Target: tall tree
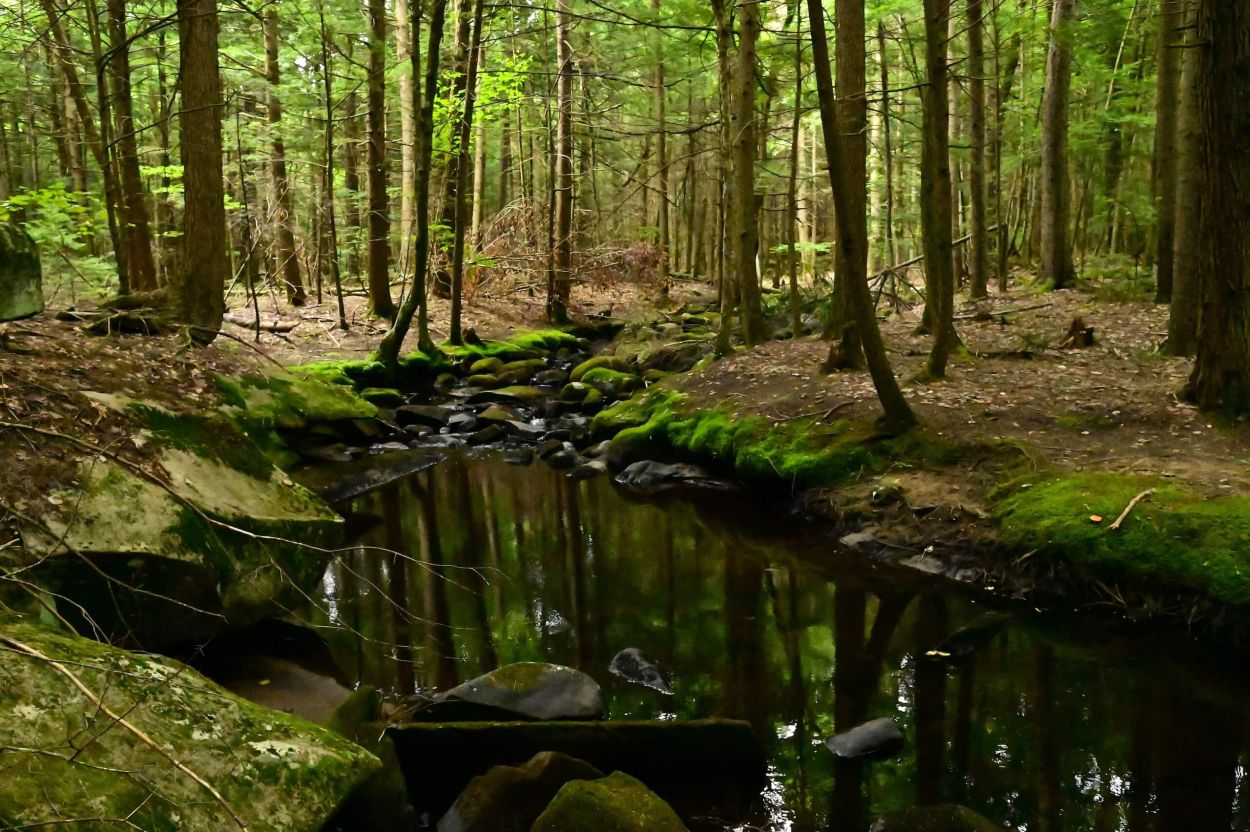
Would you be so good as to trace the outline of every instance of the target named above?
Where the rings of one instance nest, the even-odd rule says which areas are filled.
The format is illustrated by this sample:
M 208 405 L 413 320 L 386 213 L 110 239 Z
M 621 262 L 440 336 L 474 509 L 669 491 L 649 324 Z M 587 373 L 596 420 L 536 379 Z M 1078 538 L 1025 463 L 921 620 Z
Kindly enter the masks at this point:
M 847 287 L 856 326 L 860 329 L 866 361 L 883 410 L 882 424 L 887 430 L 904 431 L 915 425 L 917 420 L 899 386 L 889 361 L 876 319 L 875 308 L 867 283 L 848 283 Z M 849 181 L 843 163 L 842 138 L 837 121 L 837 110 L 822 0 L 807 0 L 814 68 L 831 189 L 840 213 L 853 199 L 850 190 L 858 185 Z M 867 258 L 866 251 L 855 251 L 857 241 L 853 234 L 839 233 L 838 244 L 845 250 L 848 262 Z M 863 0 L 853 0 L 846 12 L 863 14 Z
M 453 345 L 462 343 L 461 323 L 466 237 L 468 226 L 466 219 L 469 191 L 470 151 L 477 91 L 479 56 L 482 38 L 483 12 L 483 0 L 474 0 L 470 53 L 468 60 L 468 74 L 458 132 L 457 154 L 459 158 L 455 167 L 458 180 L 456 187 L 456 215 L 458 219 L 454 232 L 452 259 L 452 283 L 449 340 Z
M 986 163 L 987 153 L 985 64 L 984 55 L 984 6 L 982 0 L 967 0 L 966 6 L 968 54 L 968 86 L 970 102 L 969 113 L 971 136 L 971 160 L 969 166 L 970 239 L 968 256 L 969 274 L 969 295 L 974 299 L 984 298 L 988 292 L 989 250 L 987 211 Z
M 278 11 L 276 5 L 270 5 L 265 9 L 263 20 L 266 66 L 266 114 L 270 133 L 271 155 L 269 169 L 272 189 L 270 214 L 273 228 L 273 254 L 274 266 L 286 291 L 288 302 L 301 307 L 306 301 L 299 259 L 296 254 L 290 191 L 287 173 L 285 142 L 281 131 L 282 107 L 278 92 L 280 80 L 279 45 L 280 39 Z
M 180 45 L 181 91 L 182 104 L 180 118 L 184 192 L 184 257 L 176 285 L 178 319 L 193 326 L 192 337 L 201 342 L 211 342 L 219 331 L 224 313 L 224 284 L 229 267 L 223 177 L 222 135 L 222 103 L 218 40 L 219 27 L 217 0 L 178 0 L 177 11 Z
M 1068 287 L 1075 278 L 1070 239 L 1071 207 L 1068 146 L 1072 45 L 1071 24 L 1076 12 L 1076 0 L 1054 0 L 1049 35 L 1049 43 L 1043 96 L 1040 189 L 1040 261 L 1039 276 L 1056 289 Z
M 651 7 L 654 20 L 652 49 L 655 60 L 654 77 L 654 116 L 657 127 L 656 139 L 658 184 L 658 243 L 661 253 L 663 270 L 667 274 L 671 261 L 671 252 L 669 208 L 669 165 L 666 120 L 666 95 L 663 32 L 659 26 L 661 6 L 661 0 L 651 0 Z
M 1172 283 L 1170 297 L 1167 349 L 1170 354 L 1180 356 L 1194 356 L 1197 345 L 1199 283 L 1197 277 L 1199 250 L 1203 242 L 1203 228 L 1200 216 L 1200 202 L 1203 172 L 1201 155 L 1202 133 L 1196 81 L 1200 49 L 1193 32 L 1196 11 L 1191 2 L 1183 2 L 1184 28 L 1187 33 L 1187 39 L 1181 52 L 1181 76 L 1178 87 L 1178 105 L 1175 170 L 1169 173 L 1175 181 L 1174 231 L 1171 258 Z
M 1219 410 L 1239 414 L 1250 412 L 1250 95 L 1245 94 L 1250 88 L 1250 8 L 1241 0 L 1198 0 L 1197 12 L 1195 85 L 1201 134 L 1200 151 L 1201 180 L 1199 210 L 1203 241 L 1195 261 L 1200 294 L 1197 356 L 1185 394 L 1203 410 Z
M 756 49 L 761 27 L 759 0 L 740 0 L 738 8 L 739 35 L 734 97 L 731 124 L 733 140 L 733 198 L 735 263 L 742 337 L 747 344 L 756 344 L 766 338 L 757 265 L 759 238 L 759 213 L 755 190 L 755 167 L 758 150 L 755 100 L 756 80 Z
M 921 217 L 928 290 L 925 307 L 932 309 L 930 323 L 935 336 L 923 376 L 932 379 L 943 378 L 949 356 L 957 341 L 953 320 L 953 303 L 955 278 L 952 254 L 952 194 L 949 134 L 950 122 L 948 90 L 947 35 L 951 5 L 945 0 L 924 0 L 926 55 L 926 85 L 923 91 L 923 126 L 921 172 Z
M 864 0 L 839 0 L 835 4 L 836 71 L 835 86 L 839 132 L 842 137 L 842 164 L 847 185 L 849 205 L 838 205 L 837 218 L 839 236 L 853 235 L 854 245 L 848 248 L 839 247 L 836 253 L 833 298 L 827 323 L 827 335 L 836 339 L 826 366 L 830 369 L 861 368 L 864 362 L 861 333 L 850 323 L 854 320 L 848 287 L 853 283 L 866 283 L 868 246 L 866 189 L 868 180 L 867 165 L 867 127 L 866 62 Z
M 1166 303 L 1171 302 L 1174 278 L 1173 263 L 1173 247 L 1175 243 L 1178 151 L 1177 144 L 1181 65 L 1181 43 L 1184 33 L 1184 0 L 1159 0 L 1159 27 L 1156 46 L 1157 77 L 1155 103 L 1156 118 L 1152 172 L 1152 186 L 1156 216 L 1155 244 L 1156 288 L 1155 302 Z
M 558 323 L 567 322 L 571 285 L 572 227 L 572 213 L 574 196 L 572 111 L 573 107 L 573 78 L 575 70 L 570 39 L 570 9 L 568 0 L 557 0 L 557 109 L 553 191 L 554 189 L 554 246 L 551 284 L 549 288 L 547 307 L 548 319 Z
M 386 58 L 386 26 L 387 20 L 385 0 L 368 0 L 368 14 L 370 29 L 367 92 L 368 102 L 366 160 L 368 183 L 368 283 L 370 312 L 377 317 L 394 318 L 395 308 L 390 292 L 389 258 L 390 252 L 389 230 L 390 226 L 386 144 L 385 80 L 387 71 Z

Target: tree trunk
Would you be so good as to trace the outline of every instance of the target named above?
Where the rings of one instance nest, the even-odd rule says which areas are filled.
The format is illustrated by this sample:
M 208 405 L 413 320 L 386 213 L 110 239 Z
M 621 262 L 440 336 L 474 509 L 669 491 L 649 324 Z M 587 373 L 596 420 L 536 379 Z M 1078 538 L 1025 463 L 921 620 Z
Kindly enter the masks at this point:
M 390 294 L 389 257 L 390 253 L 389 236 L 390 221 L 386 151 L 385 111 L 386 47 L 386 12 L 384 0 L 369 0 L 370 42 L 367 85 L 368 113 L 366 160 L 368 183 L 368 284 L 370 312 L 376 316 L 389 319 L 395 316 L 395 307 Z
M 924 374 L 929 379 L 943 378 L 950 353 L 956 342 L 953 320 L 954 266 L 952 255 L 952 192 L 950 166 L 948 92 L 947 35 L 950 6 L 945 0 L 924 0 L 927 84 L 923 91 L 923 131 L 921 173 L 921 216 L 928 290 L 925 308 L 931 308 L 930 324 L 935 337 Z
M 1239 415 L 1250 411 L 1250 95 L 1245 94 L 1250 88 L 1250 8 L 1241 0 L 1199 0 L 1195 48 L 1195 83 L 1200 133 L 1199 163 L 1201 174 L 1199 217 L 1203 238 L 1196 261 L 1200 301 L 1197 355 L 1185 394 L 1203 410 L 1217 410 Z
M 738 10 L 739 24 L 739 47 L 733 111 L 731 121 L 733 140 L 734 213 L 735 217 L 734 236 L 737 272 L 735 276 L 740 300 L 740 325 L 744 342 L 749 345 L 760 343 L 766 336 L 756 264 L 759 239 L 759 215 L 755 192 L 755 169 L 757 150 L 757 129 L 755 107 L 756 46 L 761 28 L 759 0 L 741 0 Z
M 1182 53 L 1181 45 L 1184 35 L 1184 0 L 1160 0 L 1159 19 L 1156 54 L 1157 60 L 1156 117 L 1152 174 L 1152 185 L 1156 215 L 1156 289 L 1155 302 L 1166 303 L 1171 302 L 1174 282 L 1173 248 L 1176 240 L 1178 147 L 1177 141 Z
M 459 0 L 456 10 L 456 33 L 450 83 L 447 93 L 448 119 L 452 125 L 458 126 L 462 123 L 470 61 L 471 22 L 473 17 L 474 0 Z M 441 205 L 440 224 L 446 233 L 454 233 L 464 220 L 458 212 L 462 203 L 459 197 L 461 155 L 457 152 L 446 153 L 447 164 L 443 175 L 443 193 Z M 432 288 L 438 297 L 451 299 L 453 284 L 451 257 L 439 259 L 439 267 L 435 273 Z M 453 130 L 452 135 L 458 135 L 458 130 Z
M 737 299 L 736 282 L 736 250 L 730 238 L 734 224 L 735 202 L 730 197 L 731 191 L 729 155 L 732 142 L 733 84 L 733 66 L 731 56 L 733 41 L 732 26 L 726 0 L 711 0 L 715 19 L 718 63 L 718 95 L 720 119 L 718 163 L 718 213 L 717 222 L 716 269 L 720 318 L 716 342 L 716 354 L 722 356 L 729 353 L 732 330 L 732 318 Z
M 480 245 L 481 230 L 484 223 L 485 195 L 486 145 L 486 119 L 478 118 L 473 123 L 474 135 L 473 150 L 472 205 L 472 220 L 469 241 L 475 251 Z M 485 48 L 479 45 L 475 49 L 477 56 L 475 65 L 478 76 L 485 70 Z
M 416 127 L 413 89 L 416 82 L 411 69 L 413 62 L 413 42 L 412 17 L 409 0 L 395 0 L 393 14 L 400 111 L 401 137 L 401 166 L 400 189 L 401 198 L 399 235 L 400 267 L 401 273 L 407 275 L 412 266 L 411 259 L 411 249 L 415 223 Z M 422 0 L 413 0 L 419 6 Z
M 552 283 L 547 305 L 548 319 L 556 323 L 567 322 L 571 285 L 572 229 L 572 213 L 574 196 L 572 111 L 573 107 L 573 58 L 570 40 L 570 12 L 568 0 L 557 0 L 557 98 L 556 151 L 553 187 L 554 195 L 554 250 Z
M 414 279 L 412 289 L 404 300 L 391 327 L 379 346 L 377 358 L 392 374 L 398 371 L 399 354 L 415 314 L 420 311 L 418 322 L 418 349 L 430 353 L 435 349 L 428 333 L 426 316 L 426 277 L 428 272 L 429 228 L 429 183 L 432 164 L 434 121 L 433 113 L 438 84 L 440 52 L 448 0 L 433 0 L 430 18 L 423 91 L 419 110 L 417 176 L 415 199 L 417 231 L 414 256 Z
M 180 118 L 185 209 L 184 216 L 184 258 L 177 285 L 178 313 L 180 320 L 193 326 L 192 338 L 207 343 L 214 339 L 221 326 L 224 309 L 224 285 L 228 269 L 221 126 L 222 104 L 218 43 L 218 16 L 216 0 L 179 0 L 177 8 L 180 45 L 181 88 L 182 106 Z
M 986 204 L 986 112 L 983 7 L 982 0 L 966 0 L 967 23 L 969 91 L 970 98 L 971 158 L 969 166 L 969 195 L 971 222 L 968 255 L 970 279 L 970 298 L 982 299 L 988 295 L 988 226 Z
M 483 0 L 474 0 L 471 42 L 467 59 L 468 72 L 458 132 L 456 174 L 458 179 L 455 190 L 457 202 L 454 214 L 460 219 L 455 226 L 452 257 L 452 282 L 449 339 L 453 345 L 462 344 L 461 321 L 466 233 L 465 219 L 469 185 L 470 147 L 477 90 L 476 86 L 482 35 L 481 31 L 483 19 Z
M 1076 0 L 1054 0 L 1043 99 L 1040 188 L 1041 209 L 1039 234 L 1040 252 L 1039 277 L 1056 289 L 1068 287 L 1075 278 L 1070 241 L 1070 194 L 1068 148 L 1069 99 L 1072 56 L 1071 22 L 1075 16 Z
M 654 69 L 654 115 L 657 127 L 658 212 L 657 217 L 658 235 L 662 272 L 666 277 L 670 269 L 672 254 L 669 203 L 669 168 L 666 121 L 666 101 L 665 68 L 663 45 L 663 34 L 657 25 L 653 30 L 652 52 L 656 62 Z M 660 18 L 661 0 L 651 0 L 651 8 L 654 22 L 658 24 Z
M 266 110 L 271 146 L 270 174 L 272 190 L 270 215 L 273 223 L 273 253 L 274 269 L 281 279 L 289 303 L 296 307 L 304 305 L 306 298 L 299 261 L 296 253 L 288 176 L 286 164 L 285 143 L 281 134 L 282 109 L 278 91 L 280 80 L 279 47 L 279 26 L 276 6 L 270 5 L 265 11 L 263 18 L 267 85 Z
M 876 319 L 874 306 L 867 282 L 847 284 L 856 324 L 861 334 L 866 361 L 884 411 L 882 421 L 884 428 L 895 431 L 904 431 L 915 425 L 917 420 L 899 386 L 890 364 Z M 807 4 L 813 51 L 813 60 L 831 187 L 840 214 L 852 200 L 851 191 L 853 187 L 863 187 L 865 183 L 852 183 L 845 180 L 834 87 L 831 71 L 822 0 L 808 0 Z M 853 235 L 841 234 L 838 245 L 849 249 L 846 258 L 848 262 L 866 261 L 866 251 L 853 251 L 856 241 Z M 847 6 L 847 12 L 863 13 L 863 0 L 859 0 L 853 7 Z
M 1177 93 L 1179 100 L 1175 145 L 1176 165 L 1172 175 L 1175 179 L 1174 235 L 1171 260 L 1173 280 L 1170 303 L 1167 348 L 1170 354 L 1180 356 L 1194 355 L 1197 345 L 1199 284 L 1196 277 L 1199 247 L 1203 237 L 1203 226 L 1199 215 L 1202 183 L 1202 163 L 1200 155 L 1202 137 L 1196 85 L 1197 61 L 1200 49 L 1191 30 L 1195 15 L 1192 3 L 1186 3 L 1181 14 L 1189 20 L 1180 25 L 1188 31 L 1188 39 L 1180 55 L 1182 67 Z

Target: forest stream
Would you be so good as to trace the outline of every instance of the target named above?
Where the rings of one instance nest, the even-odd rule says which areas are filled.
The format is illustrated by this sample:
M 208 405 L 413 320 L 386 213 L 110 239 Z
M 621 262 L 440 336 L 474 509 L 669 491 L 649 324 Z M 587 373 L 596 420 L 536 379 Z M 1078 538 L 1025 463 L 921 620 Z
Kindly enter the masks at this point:
M 866 829 L 877 814 L 918 804 L 961 803 L 1014 830 L 1223 830 L 1244 828 L 1249 678 L 1217 650 L 1181 636 L 1084 613 L 1081 617 L 988 599 L 946 579 L 859 558 L 756 494 L 687 490 L 654 497 L 635 495 L 604 477 L 578 482 L 545 465 L 511 466 L 494 450 L 452 450 L 440 464 L 341 506 L 363 530 L 357 542 L 408 554 L 411 560 L 359 549 L 331 567 L 312 604 L 311 623 L 329 626 L 335 658 L 349 678 L 398 695 L 443 690 L 509 662 L 548 661 L 581 669 L 602 684 L 610 720 L 733 717 L 751 722 L 766 748 L 767 772 L 745 799 L 711 800 L 681 812 L 692 828 L 758 830 Z M 880 716 L 896 719 L 908 739 L 900 755 L 880 762 L 835 761 L 824 740 L 836 733 Z M 615 653 L 639 647 L 672 675 L 671 696 L 621 679 L 607 671 Z

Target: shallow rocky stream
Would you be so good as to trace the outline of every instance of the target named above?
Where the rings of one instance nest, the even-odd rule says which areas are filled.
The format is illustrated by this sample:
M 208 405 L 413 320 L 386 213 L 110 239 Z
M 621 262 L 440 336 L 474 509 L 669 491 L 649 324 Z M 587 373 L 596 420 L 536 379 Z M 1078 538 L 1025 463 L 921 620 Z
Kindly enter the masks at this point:
M 335 660 L 348 677 L 399 695 L 444 690 L 504 663 L 539 660 L 580 668 L 602 684 L 610 719 L 734 717 L 750 721 L 763 742 L 768 760 L 765 777 L 681 804 L 682 781 L 661 790 L 693 829 L 866 830 L 879 813 L 921 804 L 963 803 L 1006 828 L 1025 830 L 1219 830 L 1246 828 L 1249 676 L 1232 675 L 1227 654 L 1177 635 L 1101 618 L 987 602 L 945 579 L 867 562 L 760 496 L 688 488 L 641 496 L 603 476 L 579 481 L 547 465 L 512 465 L 498 449 L 451 449 L 438 464 L 341 505 L 357 531 L 359 544 L 406 552 L 411 561 L 361 549 L 330 569 L 308 615 L 313 624 L 327 625 Z M 895 718 L 907 737 L 901 754 L 878 762 L 837 762 L 823 742 L 833 734 L 878 716 Z M 607 670 L 615 654 L 632 646 L 655 658 L 672 676 L 672 695 L 623 681 Z

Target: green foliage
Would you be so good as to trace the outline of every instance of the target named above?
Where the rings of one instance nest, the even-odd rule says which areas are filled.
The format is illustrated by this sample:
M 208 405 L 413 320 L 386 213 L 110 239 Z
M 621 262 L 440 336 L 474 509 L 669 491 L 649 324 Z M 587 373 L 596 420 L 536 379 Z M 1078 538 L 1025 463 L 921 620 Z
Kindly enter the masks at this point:
M 1250 498 L 1236 497 L 1209 498 L 1161 479 L 1106 473 L 1081 473 L 1020 489 L 1000 503 L 997 514 L 1006 544 L 1020 550 L 1034 550 L 1044 556 L 1068 564 L 1084 577 L 1105 582 L 1123 582 L 1141 590 L 1193 595 L 1236 607 L 1250 604 Z M 1108 527 L 1138 494 L 1150 488 L 1155 490 L 1136 505 L 1119 530 L 1113 531 Z

